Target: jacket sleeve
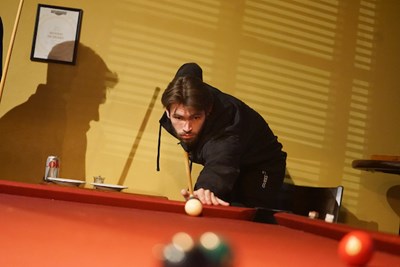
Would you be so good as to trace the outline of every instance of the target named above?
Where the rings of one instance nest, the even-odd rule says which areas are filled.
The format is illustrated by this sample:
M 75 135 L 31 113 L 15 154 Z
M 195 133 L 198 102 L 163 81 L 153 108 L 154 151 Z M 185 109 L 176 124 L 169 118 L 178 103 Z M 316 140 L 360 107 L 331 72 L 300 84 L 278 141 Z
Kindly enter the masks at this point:
M 202 188 L 211 190 L 217 196 L 225 200 L 229 199 L 231 193 L 240 171 L 240 161 L 241 149 L 239 137 L 236 135 L 229 135 L 231 136 L 226 136 L 213 140 L 211 140 L 204 145 L 202 152 L 202 157 L 204 161 L 204 167 L 199 176 L 196 183 L 195 188 L 196 189 Z

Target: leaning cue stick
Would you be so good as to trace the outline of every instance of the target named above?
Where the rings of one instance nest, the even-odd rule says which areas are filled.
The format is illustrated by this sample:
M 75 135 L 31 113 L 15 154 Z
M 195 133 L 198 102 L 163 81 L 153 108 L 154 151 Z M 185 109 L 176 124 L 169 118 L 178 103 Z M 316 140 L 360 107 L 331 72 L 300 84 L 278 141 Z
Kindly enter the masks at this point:
M 9 63 L 12 51 L 13 45 L 14 45 L 15 37 L 18 25 L 21 12 L 23 4 L 23 0 L 20 0 L 20 1 L 16 17 L 14 24 L 14 27 L 12 33 L 8 50 L 5 61 L 5 63 L 2 76 L 0 83 L 0 102 L 1 102 L 3 90 L 5 83 L 6 77 L 8 70 Z
M 188 179 L 188 183 L 190 196 L 193 196 L 193 187 L 191 174 L 189 162 L 189 155 L 185 150 L 184 153 L 185 162 L 186 170 L 186 175 Z

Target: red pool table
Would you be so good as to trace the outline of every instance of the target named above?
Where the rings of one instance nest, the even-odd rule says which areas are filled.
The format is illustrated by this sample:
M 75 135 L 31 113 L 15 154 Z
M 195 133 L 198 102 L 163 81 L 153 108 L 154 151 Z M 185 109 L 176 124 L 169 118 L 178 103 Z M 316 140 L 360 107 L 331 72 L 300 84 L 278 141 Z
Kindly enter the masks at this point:
M 46 184 L 29 184 L 0 180 L 0 266 L 9 267 L 48 267 L 79 266 L 114 267 L 141 266 L 146 267 L 161 266 L 157 251 L 164 245 L 170 242 L 171 238 L 175 233 L 183 231 L 197 238 L 206 231 L 212 231 L 222 236 L 229 242 L 234 254 L 234 262 L 236 267 L 279 266 L 346 266 L 337 256 L 338 240 L 347 232 L 353 229 L 344 225 L 327 223 L 286 213 L 274 214 L 278 224 L 266 224 L 252 221 L 256 213 L 255 209 L 231 207 L 205 207 L 202 217 L 191 217 L 184 213 L 184 203 L 163 198 L 138 195 L 120 192 L 107 192 L 89 189 Z M 368 266 L 400 266 L 400 238 L 395 235 L 373 232 L 373 237 L 378 248 Z

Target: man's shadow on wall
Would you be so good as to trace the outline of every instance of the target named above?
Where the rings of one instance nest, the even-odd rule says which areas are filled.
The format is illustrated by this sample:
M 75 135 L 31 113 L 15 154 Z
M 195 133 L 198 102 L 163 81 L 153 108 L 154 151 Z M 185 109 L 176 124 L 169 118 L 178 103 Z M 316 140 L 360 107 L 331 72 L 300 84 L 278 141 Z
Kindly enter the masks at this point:
M 43 180 L 46 160 L 49 155 L 59 156 L 61 164 L 59 176 L 65 178 L 85 180 L 85 161 L 87 142 L 86 134 L 90 128 L 90 121 L 99 121 L 99 106 L 105 102 L 106 98 L 107 88 L 113 88 L 118 81 L 117 75 L 109 70 L 104 61 L 89 47 L 79 44 L 76 65 L 71 65 L 55 63 L 49 63 L 47 73 L 47 83 L 38 85 L 36 92 L 25 102 L 15 107 L 0 118 L 0 179 L 37 183 Z M 66 42 L 56 46 L 48 56 L 54 59 L 60 55 L 59 51 L 64 51 L 63 47 L 69 47 L 71 42 Z M 18 90 L 18 88 L 13 88 L 9 90 Z

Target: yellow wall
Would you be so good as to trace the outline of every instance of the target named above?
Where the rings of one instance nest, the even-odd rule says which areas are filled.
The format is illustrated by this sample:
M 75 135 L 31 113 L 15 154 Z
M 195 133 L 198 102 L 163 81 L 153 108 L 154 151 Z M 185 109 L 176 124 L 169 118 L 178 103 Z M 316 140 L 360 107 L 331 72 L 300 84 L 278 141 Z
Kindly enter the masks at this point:
M 245 0 L 162 1 L 122 0 L 109 1 L 67 0 L 41 1 L 25 0 L 0 107 L 0 117 L 26 101 L 36 90 L 38 84 L 45 83 L 48 64 L 30 61 L 30 56 L 37 3 L 79 8 L 84 10 L 80 42 L 95 51 L 120 80 L 107 94 L 107 101 L 98 108 L 100 120 L 90 122 L 90 128 L 87 132 L 77 126 L 82 115 L 89 113 L 89 105 L 80 105 L 77 113 L 67 112 L 65 136 L 58 154 L 61 158 L 61 177 L 91 181 L 95 175 L 103 175 L 108 183 L 123 183 L 129 187 L 128 192 L 161 195 L 180 200 L 179 192 L 186 184 L 182 152 L 171 137 L 163 132 L 161 147 L 161 173 L 155 170 L 158 130 L 158 119 L 162 113 L 159 97 L 142 133 L 141 129 L 155 87 L 164 88 L 183 62 L 196 61 L 203 67 L 205 81 L 244 100 L 262 114 L 278 136 L 288 154 L 288 171 L 296 184 L 330 186 L 341 184 L 345 187 L 341 220 L 351 225 L 398 234 L 400 205 L 399 176 L 387 174 L 362 172 L 351 168 L 352 159 L 368 158 L 373 154 L 400 155 L 399 135 L 400 95 L 398 74 L 400 55 L 399 0 L 332 1 L 328 3 L 303 1 Z M 17 0 L 1 0 L 0 13 L 5 27 L 4 50 L 6 55 L 18 5 Z M 28 145 L 18 149 L 13 153 L 35 157 L 33 148 L 40 138 L 33 123 L 26 123 L 14 137 L 23 136 Z M 44 162 L 36 169 L 31 167 L 26 182 L 40 182 L 44 168 Z M 96 81 L 86 79 L 85 86 L 73 85 L 81 93 L 96 86 Z M 88 77 L 95 71 L 96 66 L 79 67 L 80 73 Z M 51 120 L 44 126 L 47 133 L 54 131 L 56 120 Z M 15 168 L 21 170 L 32 161 L 20 159 Z M 77 177 L 79 165 L 86 160 L 83 177 Z M 0 135 L 10 130 L 10 126 L 2 128 L 0 119 Z M 0 177 L 7 180 L 11 177 L 0 169 Z M 87 141 L 70 138 L 87 134 Z M 3 140 L 0 147 L 11 147 L 10 142 Z M 61 75 L 63 67 L 51 65 Z M 78 63 L 84 61 L 78 52 Z M 37 155 L 41 161 L 45 155 Z

